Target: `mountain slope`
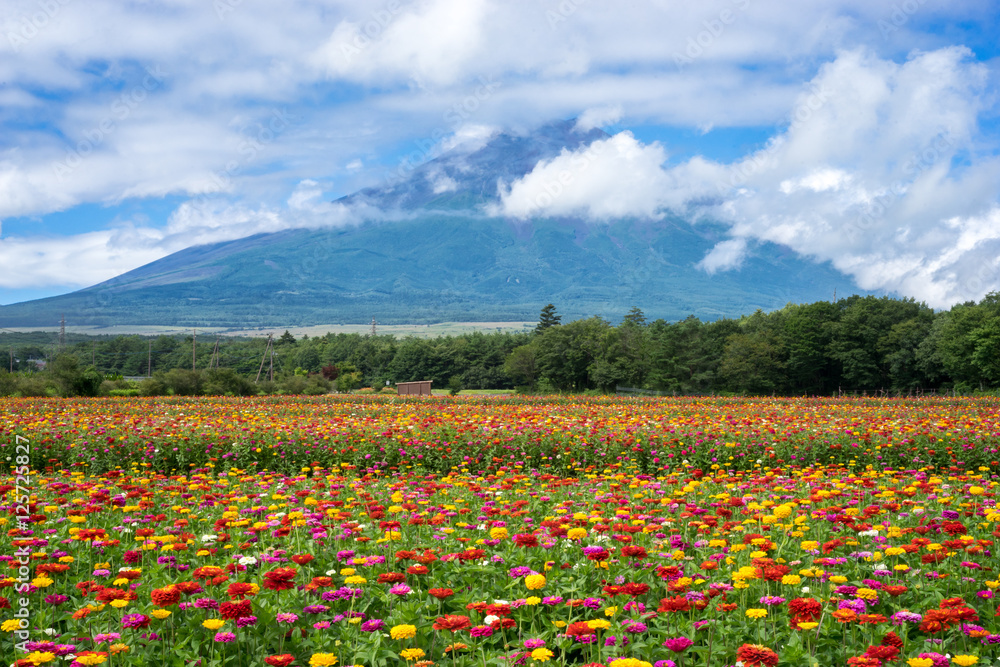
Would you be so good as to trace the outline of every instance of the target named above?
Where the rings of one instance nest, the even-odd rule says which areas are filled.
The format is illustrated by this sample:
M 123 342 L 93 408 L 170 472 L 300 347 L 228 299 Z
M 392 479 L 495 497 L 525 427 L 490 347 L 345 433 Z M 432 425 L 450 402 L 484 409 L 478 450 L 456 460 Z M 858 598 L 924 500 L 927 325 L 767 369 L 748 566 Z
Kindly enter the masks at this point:
M 527 173 L 538 162 L 606 136 L 602 131 L 576 132 L 571 121 L 549 125 L 528 136 L 498 135 L 476 150 L 455 150 L 416 168 L 400 181 L 345 197 L 340 202 L 406 212 L 408 219 L 335 229 L 298 229 L 189 248 L 100 284 L 69 294 L 0 308 L 0 326 L 52 326 L 63 313 L 71 324 L 145 324 L 244 327 L 366 322 L 374 318 L 383 323 L 535 320 L 541 307 L 551 301 L 569 319 L 597 314 L 615 320 L 637 305 L 652 318 L 678 319 L 693 314 L 707 320 L 831 297 L 834 289 L 852 292 L 853 282 L 827 265 L 812 264 L 779 245 L 756 246 L 741 269 L 709 276 L 693 267 L 724 235 L 724 226 L 673 219 L 654 221 L 621 220 L 599 225 L 564 219 L 539 219 L 521 222 L 485 217 L 481 205 L 496 200 L 497 181 L 508 182 Z

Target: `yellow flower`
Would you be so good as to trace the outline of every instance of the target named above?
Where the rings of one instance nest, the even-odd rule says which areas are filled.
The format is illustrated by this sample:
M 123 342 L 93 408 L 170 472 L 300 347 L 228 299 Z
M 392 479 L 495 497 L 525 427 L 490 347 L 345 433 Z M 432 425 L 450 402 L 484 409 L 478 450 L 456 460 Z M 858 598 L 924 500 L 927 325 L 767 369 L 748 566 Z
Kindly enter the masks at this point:
M 579 540 L 584 538 L 588 535 L 586 529 L 577 527 L 569 530 L 566 535 L 568 539 L 573 540 Z
M 355 585 L 364 584 L 368 581 L 364 577 L 355 575 L 357 576 L 350 576 L 345 579 L 345 583 L 349 585 Z
M 908 667 L 933 667 L 933 660 L 929 658 L 912 658 L 907 661 Z
M 150 616 L 159 620 L 162 620 L 170 616 L 172 612 L 168 610 L 164 609 L 157 609 L 150 612 Z
M 839 575 L 835 575 L 828 578 L 830 582 L 836 584 L 844 584 L 848 581 L 847 577 Z
M 535 606 L 541 603 L 541 598 L 536 596 L 532 596 L 525 599 L 525 604 L 528 606 Z
M 206 619 L 202 624 L 206 629 L 213 630 L 217 630 L 224 626 L 225 622 L 220 619 Z
M 618 611 L 618 607 L 617 606 L 613 606 L 605 609 L 604 612 L 606 616 L 613 616 Z
M 858 588 L 855 593 L 855 596 L 867 600 L 872 600 L 877 599 L 878 594 L 875 590 L 867 588 Z
M 419 648 L 411 648 L 402 650 L 399 655 L 408 661 L 418 659 L 426 656 L 423 650 Z
M 979 660 L 978 656 L 968 655 L 957 655 L 952 658 L 952 662 L 962 667 L 968 667 L 977 663 Z
M 406 639 L 414 637 L 416 633 L 416 627 L 412 625 L 407 625 L 397 625 L 391 628 L 390 635 L 393 639 Z
M 111 653 L 116 655 L 120 653 L 126 652 L 130 649 L 129 645 L 122 643 L 115 643 L 108 648 Z
M 56 657 L 54 653 L 46 651 L 46 652 L 35 651 L 30 653 L 25 658 L 34 665 L 39 665 L 54 661 Z
M 602 619 L 597 619 L 595 620 L 587 621 L 588 627 L 593 630 L 606 629 L 610 626 L 610 622 L 606 620 Z
M 40 576 L 33 579 L 31 583 L 35 586 L 39 588 L 45 588 L 49 586 L 54 583 L 52 579 L 44 576 Z
M 337 656 L 331 653 L 316 653 L 311 656 L 309 664 L 312 667 L 328 667 L 336 664 L 337 660 Z
M 345 577 L 354 575 L 356 572 L 354 568 L 345 568 L 340 570 L 340 575 L 345 576 Z
M 819 624 L 815 622 L 797 622 L 797 627 L 802 630 L 811 630 L 816 628 Z
M 491 539 L 504 539 L 508 537 L 508 530 L 504 527 L 495 527 L 490 529 L 489 534 Z
M 546 583 L 546 579 L 544 575 L 538 574 L 530 575 L 525 577 L 525 584 L 528 590 L 537 590 L 543 588 Z
M 11 619 L 3 622 L 0 626 L 0 630 L 4 632 L 13 632 L 20 629 L 21 625 L 19 620 L 15 619 Z
M 129 604 L 129 600 L 112 600 L 110 603 L 111 606 L 117 609 L 121 609 L 125 607 Z
M 970 494 L 975 496 L 982 495 L 985 490 L 983 487 L 977 486 L 972 486 L 968 489 Z M 956 656 L 956 658 L 953 658 L 953 662 L 957 662 L 957 658 L 973 657 L 975 656 Z M 975 663 L 956 663 L 959 664 L 968 664 L 970 665 Z
M 748 618 L 754 619 L 758 619 L 763 618 L 767 616 L 767 610 L 760 608 L 750 608 L 752 609 L 747 609 L 745 613 Z
M 799 585 L 801 582 L 801 577 L 797 575 L 787 574 L 782 577 L 781 583 L 785 585 Z
M 554 654 L 552 651 L 546 648 L 542 647 L 533 650 L 530 655 L 533 661 L 544 662 L 552 658 Z

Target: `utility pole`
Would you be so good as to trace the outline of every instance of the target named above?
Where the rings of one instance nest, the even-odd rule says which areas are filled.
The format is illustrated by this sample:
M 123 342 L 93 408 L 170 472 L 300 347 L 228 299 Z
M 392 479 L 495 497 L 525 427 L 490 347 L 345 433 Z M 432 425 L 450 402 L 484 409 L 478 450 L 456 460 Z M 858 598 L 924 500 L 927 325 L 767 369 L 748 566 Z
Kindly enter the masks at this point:
M 193 334 L 192 345 L 192 370 L 195 371 L 196 369 L 196 329 L 192 329 Z
M 269 380 L 273 383 L 273 374 L 274 356 L 275 352 L 272 346 L 269 358 Z
M 152 341 L 149 341 L 148 344 L 147 370 L 147 377 L 151 377 L 151 351 Z
M 219 366 L 219 338 L 218 334 L 216 339 L 211 360 L 210 362 L 209 369 L 218 368 Z
M 266 359 L 271 346 L 272 335 L 269 334 L 265 348 L 264 355 L 262 358 L 258 373 L 255 379 L 255 384 L 259 382 L 259 380 L 263 367 L 264 363 Z

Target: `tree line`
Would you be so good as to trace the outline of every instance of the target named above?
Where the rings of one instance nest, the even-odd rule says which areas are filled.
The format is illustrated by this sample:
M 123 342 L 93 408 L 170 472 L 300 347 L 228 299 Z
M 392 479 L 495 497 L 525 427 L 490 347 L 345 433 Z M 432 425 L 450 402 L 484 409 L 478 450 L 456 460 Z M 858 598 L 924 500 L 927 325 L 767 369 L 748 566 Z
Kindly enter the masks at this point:
M 56 354 L 46 334 L 0 335 L 0 345 L 10 343 L 9 369 L 0 371 L 0 393 L 33 395 L 115 393 L 321 393 L 370 387 L 376 390 L 402 381 L 431 380 L 435 387 L 453 389 L 515 389 L 526 392 L 612 392 L 621 388 L 675 394 L 732 394 L 829 395 L 841 392 L 890 392 L 896 394 L 950 391 L 965 393 L 1000 389 L 1000 293 L 991 293 L 979 302 L 967 302 L 939 312 L 911 299 L 854 296 L 831 302 L 791 304 L 780 310 L 706 322 L 693 316 L 677 322 L 648 321 L 636 307 L 617 326 L 598 316 L 562 324 L 554 304 L 543 307 L 536 329 L 522 333 L 477 333 L 433 338 L 397 338 L 387 335 L 335 334 L 297 338 L 286 331 L 269 349 L 263 339 L 239 338 L 200 338 L 163 336 L 72 337 Z M 142 382 L 123 380 L 128 377 L 151 376 Z

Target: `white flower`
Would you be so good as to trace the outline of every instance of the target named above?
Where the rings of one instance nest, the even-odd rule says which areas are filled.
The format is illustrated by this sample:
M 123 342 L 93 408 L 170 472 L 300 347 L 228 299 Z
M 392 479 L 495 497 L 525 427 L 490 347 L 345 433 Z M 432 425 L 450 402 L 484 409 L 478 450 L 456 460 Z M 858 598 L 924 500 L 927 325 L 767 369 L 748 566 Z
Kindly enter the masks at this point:
M 804 586 L 801 588 L 801 592 L 804 594 L 809 594 L 810 592 L 810 587 L 806 586 Z
M 214 534 L 205 534 L 200 538 L 203 543 L 214 543 L 218 538 L 218 536 Z
M 489 615 L 484 618 L 484 625 L 488 625 L 487 626 L 491 625 L 494 621 L 499 620 L 499 617 L 494 615 Z
M 250 556 L 243 556 L 238 560 L 238 564 L 246 566 L 253 565 L 257 564 L 257 558 Z

